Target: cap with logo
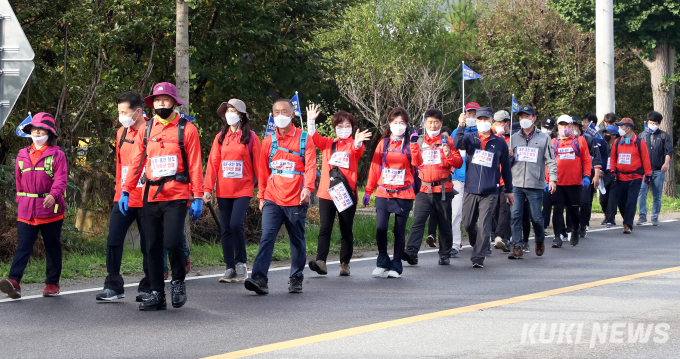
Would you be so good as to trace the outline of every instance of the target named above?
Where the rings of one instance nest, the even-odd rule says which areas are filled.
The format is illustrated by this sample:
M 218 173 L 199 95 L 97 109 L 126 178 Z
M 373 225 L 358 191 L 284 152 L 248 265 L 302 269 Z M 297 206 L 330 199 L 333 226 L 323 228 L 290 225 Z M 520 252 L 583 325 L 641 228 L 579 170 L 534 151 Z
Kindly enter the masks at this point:
M 466 112 L 470 110 L 475 110 L 481 107 L 480 106 L 478 103 L 471 102 L 467 104 L 466 103 L 465 110 Z
M 175 85 L 168 82 L 163 82 L 155 85 L 153 90 L 153 94 L 149 96 L 145 97 L 144 102 L 148 107 L 153 108 L 153 103 L 156 96 L 162 95 L 166 95 L 172 97 L 179 105 L 183 105 L 186 103 L 179 99 L 177 92 L 177 89 Z
M 546 117 L 542 122 L 542 127 L 552 130 L 554 129 L 556 122 L 554 121 L 556 120 L 551 117 Z
M 527 105 L 520 107 L 520 110 L 518 111 L 518 115 L 524 113 L 525 113 L 532 116 L 536 115 L 536 113 L 533 107 Z

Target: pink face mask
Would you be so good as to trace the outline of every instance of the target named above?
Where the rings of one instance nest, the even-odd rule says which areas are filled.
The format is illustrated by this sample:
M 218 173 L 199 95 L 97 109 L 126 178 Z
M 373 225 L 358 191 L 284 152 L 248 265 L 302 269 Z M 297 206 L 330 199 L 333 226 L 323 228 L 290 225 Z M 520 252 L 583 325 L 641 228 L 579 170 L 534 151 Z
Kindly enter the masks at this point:
M 572 135 L 572 128 L 568 127 L 566 128 L 559 128 L 559 133 L 560 137 L 568 137 Z

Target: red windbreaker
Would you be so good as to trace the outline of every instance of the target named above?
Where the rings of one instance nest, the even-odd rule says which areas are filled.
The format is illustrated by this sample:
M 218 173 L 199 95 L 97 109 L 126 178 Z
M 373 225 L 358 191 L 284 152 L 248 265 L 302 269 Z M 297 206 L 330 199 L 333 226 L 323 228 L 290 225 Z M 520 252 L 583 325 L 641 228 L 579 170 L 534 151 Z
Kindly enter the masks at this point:
M 411 156 L 411 162 L 409 163 L 407 156 L 403 153 L 387 151 L 385 162 L 385 167 L 381 173 L 380 169 L 382 162 L 382 155 L 384 140 L 381 140 L 376 149 L 372 160 L 365 193 L 371 195 L 377 185 L 391 190 L 395 190 L 413 185 L 414 181 L 412 166 L 421 166 L 422 160 L 419 147 L 417 143 L 410 144 Z M 415 199 L 415 192 L 412 188 L 389 194 L 384 189 L 379 187 L 376 193 L 376 197 L 388 198 L 411 199 Z M 397 151 L 402 151 L 407 144 L 403 142 L 408 140 L 405 137 L 397 142 L 390 138 L 389 143 L 389 149 Z M 397 183 L 403 181 L 403 184 L 384 184 L 386 177 L 388 182 Z
M 356 191 L 357 171 L 358 162 L 365 149 L 364 145 L 357 149 L 354 144 L 354 139 L 350 136 L 348 139 L 342 140 L 335 138 L 322 137 L 317 131 L 312 136 L 315 146 L 322 151 L 322 156 L 321 177 L 317 195 L 321 199 L 333 200 L 328 192 L 330 181 L 330 170 L 333 166 L 329 164 L 332 154 L 332 145 L 336 142 L 336 158 L 339 164 L 344 164 L 337 166 L 345 177 L 352 190 Z M 345 163 L 347 167 L 344 167 Z
M 637 179 L 642 178 L 644 174 L 633 173 L 641 167 L 645 175 L 651 176 L 651 166 L 649 158 L 648 147 L 644 139 L 640 138 L 640 151 L 637 147 L 637 135 L 634 133 L 630 139 L 630 144 L 619 143 L 617 148 L 617 144 L 612 145 L 610 160 L 611 173 L 615 173 L 618 171 L 617 179 L 621 181 L 631 181 Z M 639 156 L 641 152 L 642 157 Z
M 457 149 L 453 147 L 453 139 L 448 137 L 447 142 L 450 149 L 450 153 L 449 158 L 445 157 L 444 152 L 441 146 L 441 135 L 431 138 L 426 134 L 423 139 L 423 148 L 419 150 L 422 158 L 423 158 L 422 165 L 418 167 L 419 176 L 422 181 L 430 183 L 443 181 L 450 176 L 453 168 L 460 168 L 463 163 L 462 157 Z M 452 181 L 444 182 L 445 192 L 450 192 L 453 188 Z M 432 186 L 431 193 L 441 193 L 443 187 L 441 186 Z M 428 193 L 429 186 L 422 184 L 420 190 L 421 192 Z M 425 164 L 429 162 L 442 162 L 439 164 Z
M 553 139 L 553 147 L 556 154 L 557 172 L 558 179 L 556 184 L 562 186 L 581 185 L 584 176 L 590 176 L 592 168 L 592 162 L 586 141 L 582 136 L 577 136 L 578 148 L 581 156 L 577 156 L 572 142 L 574 142 L 574 135 L 564 139 Z
M 212 193 L 217 180 L 216 198 L 229 198 L 252 197 L 255 185 L 255 180 L 258 176 L 260 157 L 260 141 L 253 131 L 252 146 L 250 150 L 248 144 L 241 144 L 241 129 L 234 133 L 229 129 L 223 140 L 222 146 L 219 142 L 220 132 L 215 136 L 207 163 L 204 186 L 204 192 Z

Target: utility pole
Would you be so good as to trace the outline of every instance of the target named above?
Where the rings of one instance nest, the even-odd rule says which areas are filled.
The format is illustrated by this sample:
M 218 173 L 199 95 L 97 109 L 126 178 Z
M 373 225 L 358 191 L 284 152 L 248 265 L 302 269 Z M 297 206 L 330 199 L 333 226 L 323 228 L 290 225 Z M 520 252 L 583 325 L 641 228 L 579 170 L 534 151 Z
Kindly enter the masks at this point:
M 176 0 L 176 84 L 178 95 L 186 104 L 180 107 L 181 111 L 188 114 L 190 113 L 190 103 L 189 99 L 190 81 L 189 54 L 189 21 L 188 17 L 189 9 L 186 0 Z M 186 237 L 187 247 L 191 250 L 192 246 L 192 242 L 189 216 L 185 217 L 185 224 L 184 233 Z
M 606 113 L 615 112 L 615 76 L 614 71 L 615 67 L 614 58 L 613 8 L 613 0 L 596 0 L 595 5 L 596 59 L 596 114 L 598 119 L 602 119 Z

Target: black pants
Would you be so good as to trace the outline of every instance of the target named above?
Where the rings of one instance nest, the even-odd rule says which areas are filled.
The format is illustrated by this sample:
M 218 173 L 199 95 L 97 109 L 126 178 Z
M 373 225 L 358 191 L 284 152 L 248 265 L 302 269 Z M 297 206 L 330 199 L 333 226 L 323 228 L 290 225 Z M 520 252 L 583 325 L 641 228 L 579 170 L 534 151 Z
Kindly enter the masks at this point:
M 542 213 L 544 221 L 544 228 L 547 228 L 550 224 L 550 219 L 551 217 L 553 204 L 552 199 L 552 195 L 549 191 L 547 192 L 543 191 L 543 204 Z
M 111 289 L 118 293 L 124 293 L 124 282 L 120 272 L 125 238 L 128 230 L 131 224 L 136 220 L 140 236 L 140 244 L 142 255 L 143 270 L 145 275 L 140 282 L 138 289 L 139 292 L 150 292 L 150 286 L 148 276 L 148 272 L 146 236 L 144 230 L 144 223 L 143 208 L 129 207 L 125 216 L 120 212 L 118 202 L 114 202 L 112 211 L 110 216 L 109 231 L 107 239 L 106 259 L 106 263 L 108 275 L 105 280 L 104 289 Z
M 316 260 L 320 260 L 326 262 L 330 250 L 331 236 L 336 214 L 337 213 L 339 220 L 339 225 L 341 236 L 341 240 L 340 259 L 341 263 L 349 263 L 353 253 L 353 225 L 357 204 L 356 198 L 353 200 L 354 205 L 341 212 L 338 212 L 334 202 L 330 200 L 319 198 L 320 229 L 318 239 L 318 244 Z
M 617 211 L 617 205 L 616 182 L 612 174 L 606 173 L 602 178 L 604 181 L 606 192 L 603 196 L 601 193 L 599 199 L 604 215 L 605 213 L 605 222 L 614 224 Z
M 429 218 L 428 221 L 428 232 L 427 230 L 428 235 L 431 235 L 436 238 L 437 236 L 437 230 L 438 222 L 437 218 L 438 216 L 433 213 L 431 213 Z
M 491 236 L 492 240 L 496 237 L 501 237 L 501 239 L 509 243 L 511 235 L 511 218 L 510 207 L 504 195 L 505 193 L 505 186 L 500 187 L 500 194 L 497 201 L 496 208 L 494 212 L 492 224 L 493 231 Z M 525 207 L 525 214 L 526 212 L 526 205 Z
M 185 266 L 186 260 L 182 239 L 187 208 L 187 199 L 161 202 L 144 202 L 144 228 L 147 240 L 148 272 L 149 272 L 150 290 L 164 294 L 163 261 L 163 248 L 168 249 L 173 281 L 184 281 L 186 274 Z
M 618 208 L 623 218 L 623 224 L 628 226 L 632 231 L 634 218 L 637 208 L 637 200 L 642 182 L 642 179 L 638 179 L 631 181 L 624 181 L 616 180 L 616 191 Z
M 463 226 L 468 234 L 470 244 L 472 247 L 471 261 L 475 264 L 483 264 L 487 252 L 489 248 L 493 213 L 494 213 L 498 195 L 480 195 L 465 192 L 463 200 Z
M 405 246 L 405 234 L 409 211 L 403 215 L 395 214 L 395 220 L 393 229 L 394 241 L 394 253 L 391 261 L 387 252 L 388 242 L 387 233 L 389 229 L 389 218 L 391 213 L 384 209 L 376 208 L 376 242 L 378 249 L 378 257 L 375 266 L 389 270 L 393 270 L 400 274 L 403 272 L 402 259 Z
M 580 214 L 579 209 L 581 192 L 583 188 L 581 185 L 563 186 L 557 185 L 556 190 L 552 197 L 554 207 L 553 224 L 555 236 L 554 242 L 560 239 L 559 235 L 565 233 L 564 226 L 565 228 L 563 212 L 565 208 L 571 216 L 571 229 L 572 235 L 578 235 L 580 219 Z
M 221 229 L 221 243 L 223 251 L 223 257 L 227 268 L 235 269 L 236 263 L 247 263 L 246 243 L 246 239 L 244 227 L 244 221 L 251 198 L 252 197 L 241 197 L 239 198 L 217 198 Z
M 45 284 L 59 284 L 62 267 L 62 249 L 60 240 L 63 220 L 53 222 L 34 226 L 21 222 L 17 222 L 18 236 L 18 244 L 9 273 L 8 278 L 20 282 L 22 278 L 27 265 L 39 232 L 42 236 L 45 248 L 46 256 L 46 277 Z
M 451 207 L 453 197 L 453 192 L 446 192 L 444 201 L 442 201 L 441 193 L 429 193 L 421 192 L 416 195 L 414 210 L 414 220 L 411 228 L 407 245 L 407 249 L 418 253 L 422 243 L 426 222 L 428 218 L 437 217 L 437 223 L 451 223 L 452 210 Z M 448 255 L 451 250 L 453 241 L 452 226 L 442 226 L 440 229 L 438 254 L 443 255 Z

